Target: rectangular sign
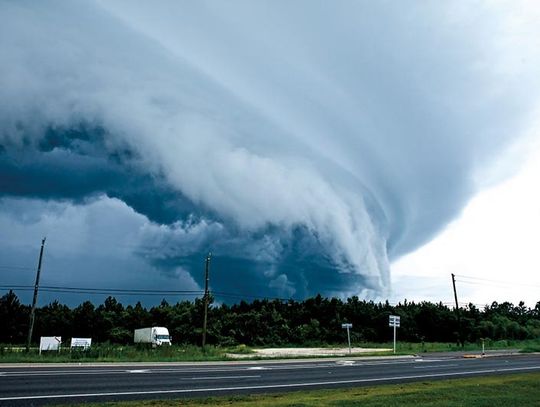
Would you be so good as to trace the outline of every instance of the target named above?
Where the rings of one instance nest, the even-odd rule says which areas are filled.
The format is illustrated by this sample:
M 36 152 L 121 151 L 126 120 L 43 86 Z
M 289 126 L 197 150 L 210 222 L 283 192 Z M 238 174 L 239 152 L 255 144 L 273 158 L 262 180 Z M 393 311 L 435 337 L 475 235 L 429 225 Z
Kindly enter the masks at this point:
M 390 315 L 389 318 L 389 326 L 392 327 L 400 327 L 400 317 L 398 316 Z
M 352 328 L 352 323 L 344 323 L 340 326 L 342 326 L 342 328 Z
M 40 340 L 40 346 L 39 350 L 40 352 L 44 350 L 47 351 L 57 351 L 60 349 L 61 343 L 61 337 L 59 336 L 54 336 L 52 337 L 41 337 Z
M 71 341 L 71 348 L 81 348 L 86 349 L 90 348 L 92 339 L 90 338 L 72 338 Z

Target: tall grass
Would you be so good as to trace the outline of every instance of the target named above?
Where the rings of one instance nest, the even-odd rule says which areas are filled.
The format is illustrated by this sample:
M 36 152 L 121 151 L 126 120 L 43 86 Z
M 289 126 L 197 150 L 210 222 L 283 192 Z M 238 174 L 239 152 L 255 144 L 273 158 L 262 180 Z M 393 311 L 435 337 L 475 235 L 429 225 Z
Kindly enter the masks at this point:
M 37 349 L 32 349 L 28 352 L 23 351 L 19 348 L 13 348 L 6 346 L 0 346 L 0 363 L 31 362 L 35 363 L 60 362 L 153 362 L 176 361 L 201 361 L 224 360 L 229 349 L 212 346 L 207 346 L 203 349 L 192 345 L 182 346 L 166 346 L 153 349 L 131 345 L 97 344 L 86 350 L 78 349 L 63 348 L 59 351 L 47 351 L 40 354 Z
M 204 348 L 192 345 L 178 345 L 158 347 L 154 349 L 131 345 L 105 344 L 94 344 L 88 350 L 63 348 L 59 352 L 54 351 L 44 352 L 40 355 L 36 347 L 27 352 L 23 348 L 0 344 L 0 363 L 15 363 L 24 362 L 35 363 L 68 362 L 141 362 L 210 361 L 229 360 L 228 353 L 245 354 L 253 353 L 252 349 L 244 345 L 240 345 L 233 347 L 224 347 L 208 345 Z M 425 352 L 466 351 L 481 351 L 481 343 L 466 343 L 463 348 L 454 343 L 414 343 L 398 341 L 396 350 L 399 355 L 420 354 Z M 516 348 L 528 352 L 540 351 L 540 339 L 520 341 L 507 340 L 499 341 L 486 341 L 485 350 Z M 354 343 L 353 347 L 372 348 L 385 348 L 392 349 L 393 342 L 385 343 Z M 331 347 L 345 347 L 347 344 L 335 344 Z M 378 355 L 393 354 L 391 352 L 372 353 Z M 367 356 L 372 354 L 363 354 Z

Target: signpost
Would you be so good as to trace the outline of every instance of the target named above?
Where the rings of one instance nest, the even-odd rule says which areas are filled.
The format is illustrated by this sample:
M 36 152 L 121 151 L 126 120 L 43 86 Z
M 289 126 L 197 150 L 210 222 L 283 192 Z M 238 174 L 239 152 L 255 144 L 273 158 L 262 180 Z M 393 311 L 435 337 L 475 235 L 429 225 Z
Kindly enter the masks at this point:
M 86 350 L 91 347 L 92 338 L 72 338 L 71 341 L 71 348 L 81 348 L 84 350 Z
M 396 328 L 399 327 L 400 327 L 400 317 L 398 316 L 390 315 L 389 318 L 389 326 L 392 327 L 393 327 L 393 336 L 394 344 L 393 349 L 394 355 L 396 352 Z
M 39 353 L 40 355 L 43 350 L 48 351 L 59 351 L 60 349 L 61 343 L 62 341 L 60 336 L 54 336 L 52 337 L 41 337 L 40 340 Z
M 352 328 L 352 324 L 350 323 L 344 323 L 341 325 L 343 329 L 347 329 L 348 344 L 349 348 L 349 354 L 351 354 L 351 349 L 350 332 L 350 328 Z

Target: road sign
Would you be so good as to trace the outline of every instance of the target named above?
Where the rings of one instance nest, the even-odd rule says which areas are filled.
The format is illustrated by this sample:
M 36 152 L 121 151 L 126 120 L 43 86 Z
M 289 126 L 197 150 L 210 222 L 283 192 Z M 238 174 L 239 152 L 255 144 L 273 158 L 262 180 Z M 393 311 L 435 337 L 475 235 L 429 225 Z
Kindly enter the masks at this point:
M 351 354 L 351 350 L 350 333 L 350 328 L 352 328 L 352 323 L 344 323 L 341 325 L 343 329 L 347 329 L 347 333 L 349 349 L 349 354 Z
M 39 351 L 40 355 L 42 350 L 49 351 L 59 351 L 61 344 L 62 341 L 60 336 L 55 336 L 53 337 L 40 337 L 40 342 Z
M 82 348 L 85 350 L 91 347 L 92 338 L 72 338 L 71 341 L 71 348 Z
M 393 327 L 394 339 L 394 348 L 393 350 L 395 355 L 396 351 L 396 328 L 399 327 L 400 327 L 400 318 L 399 316 L 391 315 L 389 317 L 389 326 L 392 327 Z
M 392 327 L 400 327 L 400 317 L 398 316 L 390 315 L 389 318 L 389 326 Z

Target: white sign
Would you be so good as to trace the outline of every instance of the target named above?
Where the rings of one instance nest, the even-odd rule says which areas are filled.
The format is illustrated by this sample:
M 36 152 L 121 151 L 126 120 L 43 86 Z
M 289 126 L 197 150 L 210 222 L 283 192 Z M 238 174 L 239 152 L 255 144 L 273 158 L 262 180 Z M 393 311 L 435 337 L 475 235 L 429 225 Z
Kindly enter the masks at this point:
M 71 348 L 81 348 L 86 349 L 90 348 L 92 339 L 90 338 L 72 338 L 71 341 Z
M 347 329 L 348 344 L 349 348 L 349 354 L 351 354 L 351 349 L 350 332 L 350 328 L 352 328 L 352 323 L 344 323 L 341 325 L 343 329 Z
M 389 326 L 392 327 L 400 327 L 400 317 L 398 316 L 390 315 L 389 318 Z
M 61 343 L 61 337 L 59 336 L 54 336 L 52 337 L 41 337 L 40 339 L 40 343 L 39 352 L 41 353 L 42 350 L 49 351 L 57 351 L 60 349 Z
M 394 341 L 393 339 L 394 344 L 393 349 L 394 355 L 396 352 L 396 328 L 399 327 L 400 327 L 400 318 L 399 316 L 391 315 L 389 317 L 389 326 L 394 328 L 393 331 L 393 335 Z

